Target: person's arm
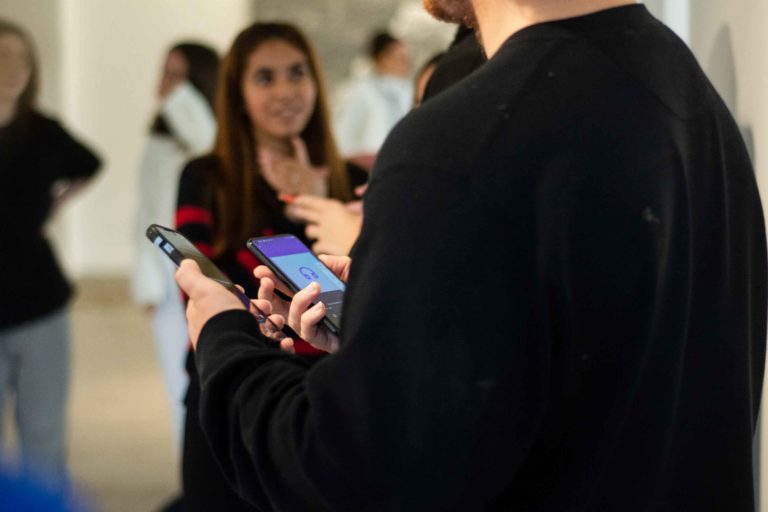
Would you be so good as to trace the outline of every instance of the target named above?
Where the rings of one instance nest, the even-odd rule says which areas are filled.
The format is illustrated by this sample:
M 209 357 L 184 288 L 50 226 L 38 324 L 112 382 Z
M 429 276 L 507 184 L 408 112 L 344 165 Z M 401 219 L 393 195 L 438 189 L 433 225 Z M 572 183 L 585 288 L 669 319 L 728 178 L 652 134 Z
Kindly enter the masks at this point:
M 48 129 L 49 146 L 47 150 L 56 170 L 56 174 L 53 178 L 51 193 L 52 200 L 48 218 L 53 217 L 61 208 L 67 202 L 82 191 L 101 167 L 101 160 L 92 150 L 74 137 L 57 122 L 51 122 Z
M 357 82 L 342 96 L 334 120 L 334 131 L 340 153 L 344 156 L 359 155 L 367 153 L 363 147 L 368 103 L 362 84 Z
M 184 82 L 173 90 L 163 102 L 161 108 L 162 115 L 174 136 L 178 138 L 191 155 L 198 155 L 208 151 L 212 148 L 216 132 L 216 126 L 215 119 L 210 107 L 202 94 L 198 91 L 189 82 Z
M 51 128 L 51 147 L 47 149 L 56 161 L 58 172 L 57 179 L 67 182 L 74 183 L 90 180 L 97 172 L 102 163 L 100 158 L 88 147 L 74 137 L 58 123 L 52 123 Z
M 395 510 L 400 509 L 467 510 L 481 498 L 500 494 L 527 455 L 545 410 L 548 373 L 548 345 L 538 338 L 521 290 L 487 288 L 488 283 L 474 279 L 466 265 L 440 264 L 456 234 L 454 220 L 467 214 L 459 206 L 466 203 L 467 187 L 452 177 L 435 184 L 429 174 L 404 169 L 374 183 L 367 196 L 365 226 L 357 246 L 345 306 L 340 351 L 309 369 L 292 357 L 271 352 L 259 338 L 258 323 L 244 311 L 227 311 L 212 318 L 202 329 L 196 355 L 202 386 L 202 425 L 226 475 L 242 495 L 260 507 L 290 510 Z M 504 342 L 485 347 L 489 336 L 503 336 Z M 467 272 L 466 279 L 456 280 L 456 272 Z

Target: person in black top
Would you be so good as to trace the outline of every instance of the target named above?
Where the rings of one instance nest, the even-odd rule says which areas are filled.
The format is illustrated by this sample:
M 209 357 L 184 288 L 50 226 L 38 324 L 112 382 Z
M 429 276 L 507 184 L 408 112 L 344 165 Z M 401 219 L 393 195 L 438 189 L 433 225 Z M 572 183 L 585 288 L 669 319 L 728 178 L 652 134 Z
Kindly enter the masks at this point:
M 734 120 L 683 42 L 639 4 L 623 1 L 431 0 L 430 9 L 457 21 L 476 15 L 489 61 L 472 75 L 414 110 L 388 138 L 377 162 L 366 197 L 364 226 L 350 260 L 325 258 L 337 271 L 350 270 L 338 351 L 309 369 L 289 355 L 269 350 L 256 321 L 229 293 L 200 274 L 194 262 L 184 262 L 176 278 L 190 296 L 187 313 L 202 385 L 202 424 L 226 474 L 245 497 L 265 509 L 298 510 L 753 511 L 752 445 L 763 380 L 766 328 L 766 240 L 762 208 L 747 151 Z M 307 307 L 319 291 L 310 288 L 295 295 L 290 306 L 269 295 L 269 271 L 260 267 L 262 308 L 270 306 L 307 340 L 319 345 L 333 341 L 317 324 L 323 306 Z
M 473 30 L 462 24 L 457 30 L 454 40 L 446 53 L 440 60 L 426 85 L 421 102 L 431 98 L 468 76 L 486 62 L 484 51 Z
M 37 66 L 30 39 L 15 25 L 0 19 L 0 413 L 6 396 L 13 392 L 16 398 L 16 420 L 24 466 L 29 471 L 42 472 L 57 485 L 66 485 L 66 406 L 69 375 L 69 342 L 67 306 L 72 290 L 57 262 L 44 230 L 57 208 L 93 176 L 101 164 L 93 152 L 76 140 L 57 122 L 39 113 L 34 107 L 37 78 Z
M 242 31 L 235 39 L 224 63 L 217 108 L 218 135 L 211 154 L 190 161 L 181 173 L 175 227 L 234 281 L 240 283 L 249 296 L 256 297 L 259 284 L 251 272 L 260 263 L 245 246 L 248 237 L 290 232 L 308 243 L 303 226 L 291 212 L 292 208 L 278 199 L 279 194 L 308 194 L 340 201 L 353 199 L 352 189 L 367 181 L 367 172 L 340 159 L 332 134 L 320 65 L 309 40 L 293 25 L 282 23 L 255 23 Z M 187 392 L 183 460 L 184 507 L 189 511 L 252 510 L 226 482 L 202 433 L 198 418 L 199 380 L 192 378 Z M 298 339 L 293 348 L 308 366 L 325 354 Z M 198 373 L 190 356 L 187 367 L 193 377 Z

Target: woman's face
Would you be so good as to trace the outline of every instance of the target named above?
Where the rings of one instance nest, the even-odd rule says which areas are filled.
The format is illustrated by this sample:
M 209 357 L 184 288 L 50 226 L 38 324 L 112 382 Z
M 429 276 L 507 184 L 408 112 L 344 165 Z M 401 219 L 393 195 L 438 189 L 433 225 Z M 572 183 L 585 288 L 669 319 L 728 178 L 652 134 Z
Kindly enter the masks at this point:
M 160 84 L 158 90 L 158 94 L 161 99 L 166 97 L 176 87 L 188 77 L 189 66 L 186 58 L 179 50 L 172 50 L 167 57 L 163 69 Z
M 310 69 L 307 56 L 294 46 L 284 41 L 276 39 L 264 42 L 248 56 L 241 86 L 246 110 L 258 139 L 279 140 L 301 135 L 315 109 L 317 97 L 317 87 Z
M 402 78 L 407 77 L 410 72 L 411 66 L 410 56 L 407 48 L 402 42 L 394 42 L 380 55 L 377 64 L 379 71 L 386 74 Z
M 13 103 L 17 102 L 25 90 L 29 83 L 32 71 L 32 63 L 31 56 L 27 47 L 23 40 L 15 34 L 8 33 L 0 35 L 0 103 Z

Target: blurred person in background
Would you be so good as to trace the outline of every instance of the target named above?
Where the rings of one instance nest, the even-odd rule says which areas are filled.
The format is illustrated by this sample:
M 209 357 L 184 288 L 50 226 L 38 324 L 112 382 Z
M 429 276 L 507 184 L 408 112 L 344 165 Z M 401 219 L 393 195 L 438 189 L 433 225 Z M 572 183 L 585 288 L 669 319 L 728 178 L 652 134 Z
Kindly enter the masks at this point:
M 406 45 L 386 32 L 379 32 L 372 37 L 369 43 L 368 54 L 373 64 L 372 72 L 349 85 L 341 96 L 335 120 L 335 132 L 342 155 L 364 168 L 371 170 L 377 153 L 390 131 L 401 118 L 405 116 L 412 107 L 414 90 L 409 74 L 411 70 L 411 59 Z
M 419 106 L 424 99 L 426 88 L 438 66 L 441 60 L 445 56 L 445 52 L 441 52 L 434 55 L 424 63 L 417 73 L 414 82 L 415 86 L 414 103 L 414 108 Z
M 145 230 L 151 223 L 173 226 L 180 173 L 185 163 L 192 158 L 211 150 L 215 136 L 216 128 L 213 106 L 219 70 L 219 58 L 215 50 L 207 46 L 190 42 L 183 42 L 173 46 L 167 53 L 157 92 L 159 105 L 145 144 L 144 155 L 139 168 L 139 201 L 136 224 L 136 257 L 132 281 L 134 301 L 144 307 L 151 320 L 155 341 L 172 413 L 174 439 L 179 447 L 183 433 L 184 410 L 183 399 L 189 382 L 184 363 L 188 347 L 188 339 L 182 299 L 173 277 L 175 269 L 169 260 L 146 241 Z
M 15 395 L 15 421 L 19 437 L 24 472 L 41 475 L 57 488 L 66 489 L 68 485 L 66 458 L 67 444 L 66 414 L 70 375 L 70 351 L 69 302 L 72 290 L 60 267 L 44 231 L 55 212 L 92 178 L 100 166 L 99 158 L 58 123 L 37 110 L 35 101 L 39 80 L 39 70 L 31 39 L 21 28 L 8 21 L 0 20 L 0 239 L 2 243 L 0 250 L 0 426 L 7 396 Z
M 244 246 L 249 237 L 291 232 L 305 242 L 304 227 L 278 198 L 278 194 L 292 196 L 301 194 L 332 198 L 346 203 L 353 198 L 353 188 L 366 182 L 367 173 L 342 159 L 337 151 L 331 129 L 324 83 L 316 53 L 304 35 L 293 25 L 282 23 L 256 23 L 238 34 L 224 61 L 216 108 L 219 129 L 212 154 L 191 161 L 183 171 L 178 195 L 177 228 L 250 296 L 256 297 L 259 284 L 251 272 L 260 263 Z M 229 485 L 215 460 L 199 424 L 199 380 L 191 379 L 187 399 L 183 461 L 184 499 L 188 511 L 253 510 Z M 294 347 L 305 365 L 310 366 L 323 353 L 300 341 Z M 191 352 L 187 366 L 191 375 L 198 375 Z
M 487 60 L 484 50 L 474 30 L 465 25 L 459 25 L 454 39 L 449 48 L 434 70 L 424 88 L 422 101 L 432 98 L 453 85 L 461 81 L 483 65 Z

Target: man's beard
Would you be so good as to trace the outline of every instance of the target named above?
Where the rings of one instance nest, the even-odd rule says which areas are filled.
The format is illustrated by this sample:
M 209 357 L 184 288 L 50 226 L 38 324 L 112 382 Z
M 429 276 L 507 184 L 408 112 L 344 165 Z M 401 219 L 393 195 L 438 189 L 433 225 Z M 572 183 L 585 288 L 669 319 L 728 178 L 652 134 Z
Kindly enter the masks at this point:
M 452 23 L 462 24 L 473 28 L 477 28 L 477 21 L 474 10 L 471 4 L 470 0 L 423 0 L 424 7 L 432 16 L 440 20 Z

